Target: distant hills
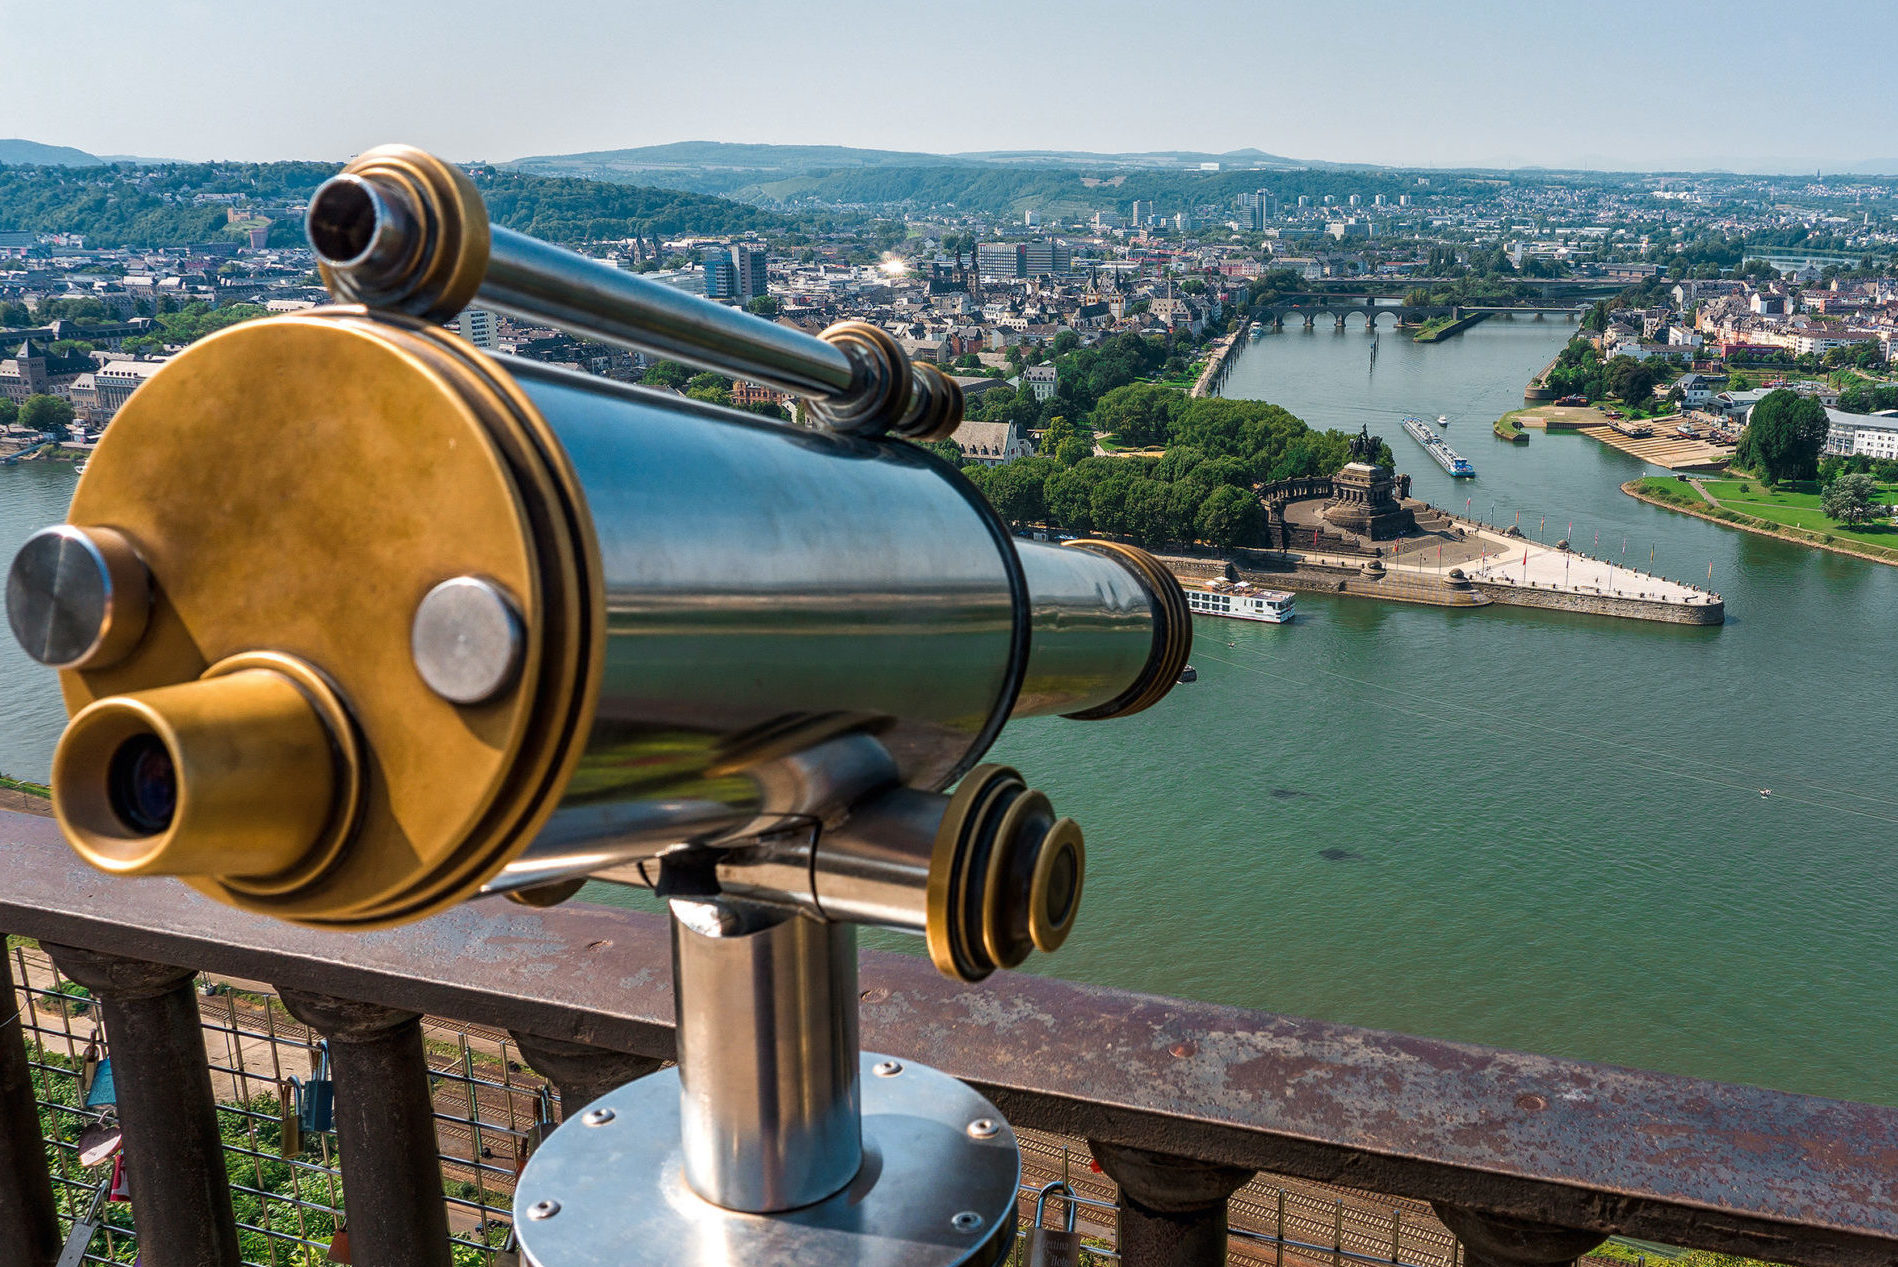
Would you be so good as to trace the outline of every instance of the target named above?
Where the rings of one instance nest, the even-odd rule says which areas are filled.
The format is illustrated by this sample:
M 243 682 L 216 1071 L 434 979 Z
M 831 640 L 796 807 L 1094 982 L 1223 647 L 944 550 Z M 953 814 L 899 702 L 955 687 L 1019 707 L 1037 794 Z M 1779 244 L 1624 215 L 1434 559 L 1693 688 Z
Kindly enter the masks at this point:
M 1250 148 L 1221 154 L 1186 151 L 1163 151 L 1113 154 L 1059 150 L 986 151 L 940 154 L 830 146 L 747 144 L 694 141 L 644 147 L 525 157 L 501 166 L 525 173 L 662 187 L 732 199 L 772 208 L 954 208 L 996 214 L 1016 214 L 1030 209 L 1052 216 L 1086 215 L 1141 199 L 1160 199 L 1176 211 L 1187 198 L 1218 199 L 1261 183 L 1260 174 L 1379 172 L 1387 169 L 1301 161 Z
M 1084 166 L 1100 168 L 1198 168 L 1215 162 L 1222 167 L 1274 170 L 1339 166 L 1334 164 L 1304 162 L 1249 148 L 1221 154 L 1181 151 L 1111 153 L 1053 150 L 983 151 L 948 154 L 825 146 L 753 144 L 692 141 L 623 149 L 524 157 L 502 165 L 533 173 L 615 179 L 633 173 L 692 171 L 789 175 L 843 169 L 987 165 Z
M 23 139 L 0 139 L 0 164 L 84 167 L 105 165 L 106 160 L 73 147 L 50 145 Z

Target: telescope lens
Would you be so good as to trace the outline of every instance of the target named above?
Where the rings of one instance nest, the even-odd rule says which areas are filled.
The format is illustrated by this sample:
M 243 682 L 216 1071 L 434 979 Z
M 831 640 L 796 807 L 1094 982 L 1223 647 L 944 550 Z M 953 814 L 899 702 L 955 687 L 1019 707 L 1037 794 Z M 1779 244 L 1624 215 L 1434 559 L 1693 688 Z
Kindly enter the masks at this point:
M 373 240 L 378 217 L 377 201 L 369 188 L 360 180 L 334 177 L 319 187 L 308 210 L 307 235 L 319 257 L 333 263 L 355 262 L 367 252 Z
M 135 735 L 121 743 L 110 760 L 108 771 L 108 797 L 112 810 L 130 830 L 143 835 L 154 835 L 166 830 L 172 822 L 177 802 L 177 783 L 174 765 L 169 751 L 155 735 L 145 733 Z

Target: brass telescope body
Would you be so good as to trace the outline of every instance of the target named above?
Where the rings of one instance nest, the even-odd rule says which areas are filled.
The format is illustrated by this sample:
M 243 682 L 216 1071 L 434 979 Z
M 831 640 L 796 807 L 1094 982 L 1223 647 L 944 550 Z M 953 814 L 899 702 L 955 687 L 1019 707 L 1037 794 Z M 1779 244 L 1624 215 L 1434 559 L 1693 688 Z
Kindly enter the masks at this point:
M 71 722 L 55 762 L 55 808 L 76 850 L 117 874 L 176 874 L 219 900 L 310 925 L 363 929 L 417 918 L 485 891 L 551 901 L 593 874 L 681 894 L 770 893 L 805 913 L 924 931 L 943 970 L 973 979 L 1063 938 L 1079 896 L 1081 833 L 1012 773 L 987 770 L 957 800 L 936 794 L 970 772 L 1011 715 L 1120 716 L 1150 706 L 1174 683 L 1190 640 L 1190 619 L 1173 578 L 1140 551 L 1107 542 L 1067 548 L 1013 539 L 979 494 L 931 455 L 902 443 L 784 427 L 745 414 L 477 351 L 427 319 L 348 305 L 242 324 L 193 345 L 138 390 L 101 441 L 60 531 L 112 558 L 121 580 L 113 645 L 61 671 Z M 356 248 L 354 261 L 324 265 L 333 288 L 438 318 L 504 274 L 516 291 L 542 293 L 555 283 L 489 248 L 497 239 L 460 171 L 398 146 L 366 155 L 312 203 L 312 238 Z M 646 344 L 721 338 L 734 319 L 777 378 L 829 396 L 825 417 L 915 424 L 925 371 L 856 329 L 825 342 L 682 296 L 694 326 L 665 325 Z M 122 811 L 158 762 L 176 785 L 167 816 L 145 822 Z M 580 323 L 625 331 L 649 297 L 642 292 Z M 377 212 L 356 237 L 320 217 L 365 204 Z M 533 242 L 558 268 L 591 264 Z M 15 626 L 37 617 L 9 591 Z

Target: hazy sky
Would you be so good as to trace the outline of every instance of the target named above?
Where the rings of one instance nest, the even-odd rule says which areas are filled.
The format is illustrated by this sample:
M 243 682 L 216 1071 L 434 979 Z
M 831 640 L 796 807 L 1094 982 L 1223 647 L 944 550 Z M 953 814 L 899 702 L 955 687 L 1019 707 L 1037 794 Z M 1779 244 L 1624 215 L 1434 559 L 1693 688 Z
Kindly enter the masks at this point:
M 1898 39 L 1898 1 L 1757 2 L 1753 0 L 1430 0 L 1426 3 L 1242 0 L 965 0 L 959 3 L 715 0 L 660 4 L 598 0 L 470 0 L 428 5 L 399 0 L 119 0 L 67 5 L 0 0 L 0 133 L 99 153 L 191 158 L 339 158 L 382 141 L 406 140 L 460 159 L 498 159 L 699 139 L 848 145 L 937 151 L 1031 148 L 1108 150 L 1257 148 L 1294 157 L 1395 164 L 1770 168 L 1843 167 L 1898 158 L 1898 105 L 1886 66 Z

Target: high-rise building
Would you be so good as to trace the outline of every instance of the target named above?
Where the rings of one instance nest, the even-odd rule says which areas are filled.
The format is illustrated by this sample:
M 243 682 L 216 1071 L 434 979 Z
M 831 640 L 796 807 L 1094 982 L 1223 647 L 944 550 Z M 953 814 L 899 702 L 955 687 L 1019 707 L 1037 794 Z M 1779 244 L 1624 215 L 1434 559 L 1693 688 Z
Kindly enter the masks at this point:
M 476 347 L 485 350 L 494 350 L 497 346 L 499 317 L 493 311 L 475 307 L 465 309 L 446 325 Z
M 1309 196 L 1300 195 L 1297 200 L 1297 206 L 1301 209 L 1307 208 L 1311 206 L 1311 200 Z
M 1022 251 L 1022 275 L 1031 277 L 1052 274 L 1064 275 L 1072 272 L 1072 250 L 1066 243 L 1054 240 L 1030 242 L 1024 245 Z
M 1004 280 L 1026 276 L 1024 264 L 1024 249 L 1021 244 L 1001 243 L 983 243 L 977 245 L 977 272 L 980 278 Z
M 741 244 L 731 248 L 737 279 L 738 297 L 743 303 L 768 293 L 768 267 L 767 253 L 762 246 Z
M 1348 196 L 1347 202 L 1350 207 L 1358 207 L 1361 202 L 1360 194 L 1352 194 Z
M 715 300 L 735 300 L 739 298 L 738 272 L 729 249 L 721 247 L 704 250 L 701 255 L 701 265 L 704 278 L 704 292 L 707 298 Z
M 1145 227 L 1149 219 L 1154 213 L 1154 204 L 1150 201 L 1134 200 L 1132 207 L 1131 221 L 1134 227 Z
M 1265 189 L 1240 195 L 1240 203 L 1247 227 L 1255 231 L 1262 230 L 1268 221 L 1277 218 L 1279 209 L 1277 197 Z

